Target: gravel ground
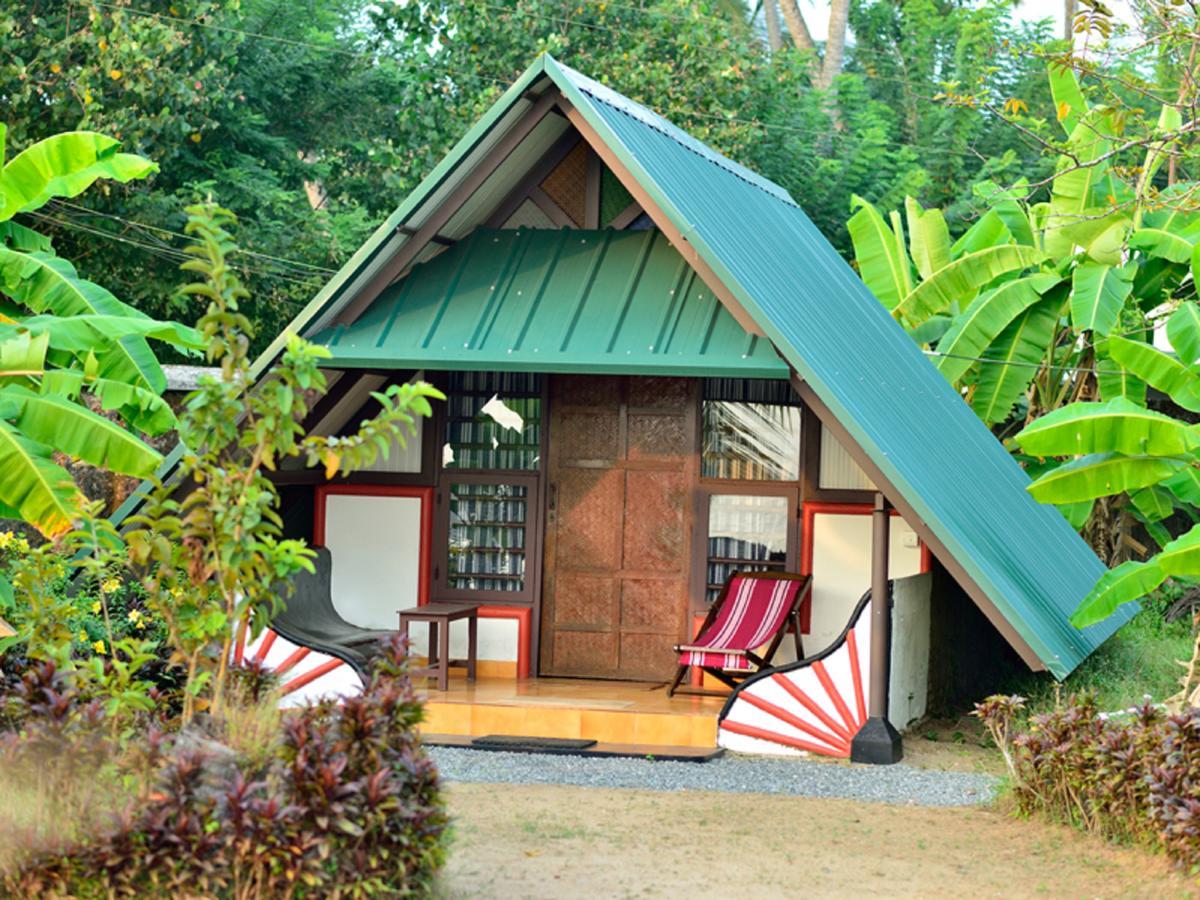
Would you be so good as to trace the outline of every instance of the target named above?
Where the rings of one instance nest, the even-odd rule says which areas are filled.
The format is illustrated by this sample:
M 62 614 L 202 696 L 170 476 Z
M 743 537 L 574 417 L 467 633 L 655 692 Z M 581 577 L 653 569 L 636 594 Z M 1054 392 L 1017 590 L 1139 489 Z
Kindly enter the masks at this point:
M 782 759 L 726 755 L 706 763 L 657 761 L 634 758 L 593 758 L 563 755 L 515 753 L 447 747 L 428 747 L 444 779 L 448 781 L 486 783 L 532 783 L 668 791 L 711 791 L 792 795 L 823 798 L 838 798 L 891 804 L 941 807 L 977 805 L 992 799 L 998 782 L 995 777 L 981 774 L 924 770 L 899 764 L 890 766 L 856 766 L 799 759 Z

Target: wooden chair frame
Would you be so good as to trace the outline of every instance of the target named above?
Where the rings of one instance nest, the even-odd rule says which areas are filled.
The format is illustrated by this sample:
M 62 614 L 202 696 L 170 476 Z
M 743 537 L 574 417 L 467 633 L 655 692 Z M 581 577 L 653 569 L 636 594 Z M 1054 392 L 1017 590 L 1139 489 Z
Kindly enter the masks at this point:
M 764 580 L 791 580 L 804 582 L 797 591 L 780 627 L 761 657 L 750 650 L 718 650 L 689 643 L 674 645 L 676 654 L 691 651 L 742 655 L 756 667 L 742 672 L 731 672 L 713 667 L 697 667 L 733 689 L 740 681 L 768 667 L 790 626 L 793 634 L 797 659 L 804 659 L 801 632 L 800 609 L 811 590 L 811 576 L 784 572 L 742 572 L 734 571 L 729 576 L 696 634 L 703 634 L 716 620 L 728 597 L 732 584 L 739 575 Z M 724 692 L 689 686 L 680 687 L 690 665 L 681 664 L 668 690 L 668 696 L 679 694 L 723 697 L 728 695 Z

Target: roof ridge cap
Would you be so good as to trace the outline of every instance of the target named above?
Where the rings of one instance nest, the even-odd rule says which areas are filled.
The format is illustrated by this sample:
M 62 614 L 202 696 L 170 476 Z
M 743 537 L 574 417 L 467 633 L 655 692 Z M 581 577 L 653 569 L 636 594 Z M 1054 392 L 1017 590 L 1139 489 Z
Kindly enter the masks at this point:
M 780 201 L 799 209 L 799 205 L 783 187 L 724 155 L 692 136 L 659 113 L 557 60 L 547 53 L 542 55 L 567 76 L 580 91 L 655 130 L 701 158 Z

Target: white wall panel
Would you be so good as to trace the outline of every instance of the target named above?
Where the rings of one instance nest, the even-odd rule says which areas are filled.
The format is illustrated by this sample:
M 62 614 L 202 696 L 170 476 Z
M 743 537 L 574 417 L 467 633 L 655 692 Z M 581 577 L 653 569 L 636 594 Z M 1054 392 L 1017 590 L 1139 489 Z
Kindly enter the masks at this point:
M 889 719 L 896 728 L 903 731 L 911 724 L 924 716 L 927 708 L 931 628 L 931 598 L 932 576 L 926 573 L 896 580 L 893 592 L 892 646 L 889 691 Z
M 416 605 L 418 601 L 422 499 L 414 497 L 330 494 L 326 496 L 325 525 L 325 543 L 332 556 L 332 596 L 334 608 L 348 623 L 365 628 L 394 630 L 398 628 L 398 610 Z
M 515 662 L 518 657 L 519 625 L 517 619 L 491 619 L 479 618 L 478 623 L 478 633 L 477 660 L 489 660 Z M 466 659 L 468 644 L 466 621 L 456 621 L 450 625 L 450 658 Z M 419 656 L 425 657 L 427 649 L 427 625 L 423 623 L 411 623 L 410 636 L 413 651 Z
M 871 516 L 860 514 L 818 514 L 814 516 L 813 553 L 813 596 L 811 632 L 803 637 L 806 655 L 811 655 L 830 645 L 843 631 L 857 602 L 870 587 L 871 573 Z M 892 516 L 890 532 L 890 577 L 897 578 L 918 573 L 920 568 L 920 549 L 916 535 L 900 516 Z

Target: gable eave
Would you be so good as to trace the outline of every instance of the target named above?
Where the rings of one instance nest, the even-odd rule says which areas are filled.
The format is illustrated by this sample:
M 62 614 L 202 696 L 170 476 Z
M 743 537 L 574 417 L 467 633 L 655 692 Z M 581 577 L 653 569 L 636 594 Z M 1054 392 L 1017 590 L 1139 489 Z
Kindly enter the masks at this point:
M 527 93 L 547 77 L 545 64 L 548 57 L 543 55 L 536 60 L 467 132 L 353 255 L 331 278 L 255 360 L 250 371 L 252 379 L 261 376 L 284 348 L 290 335 L 305 335 L 323 327 L 374 278 L 387 262 L 403 249 L 412 236 L 401 229 L 418 229 L 470 172 L 472 163 L 482 157 L 533 104 Z

